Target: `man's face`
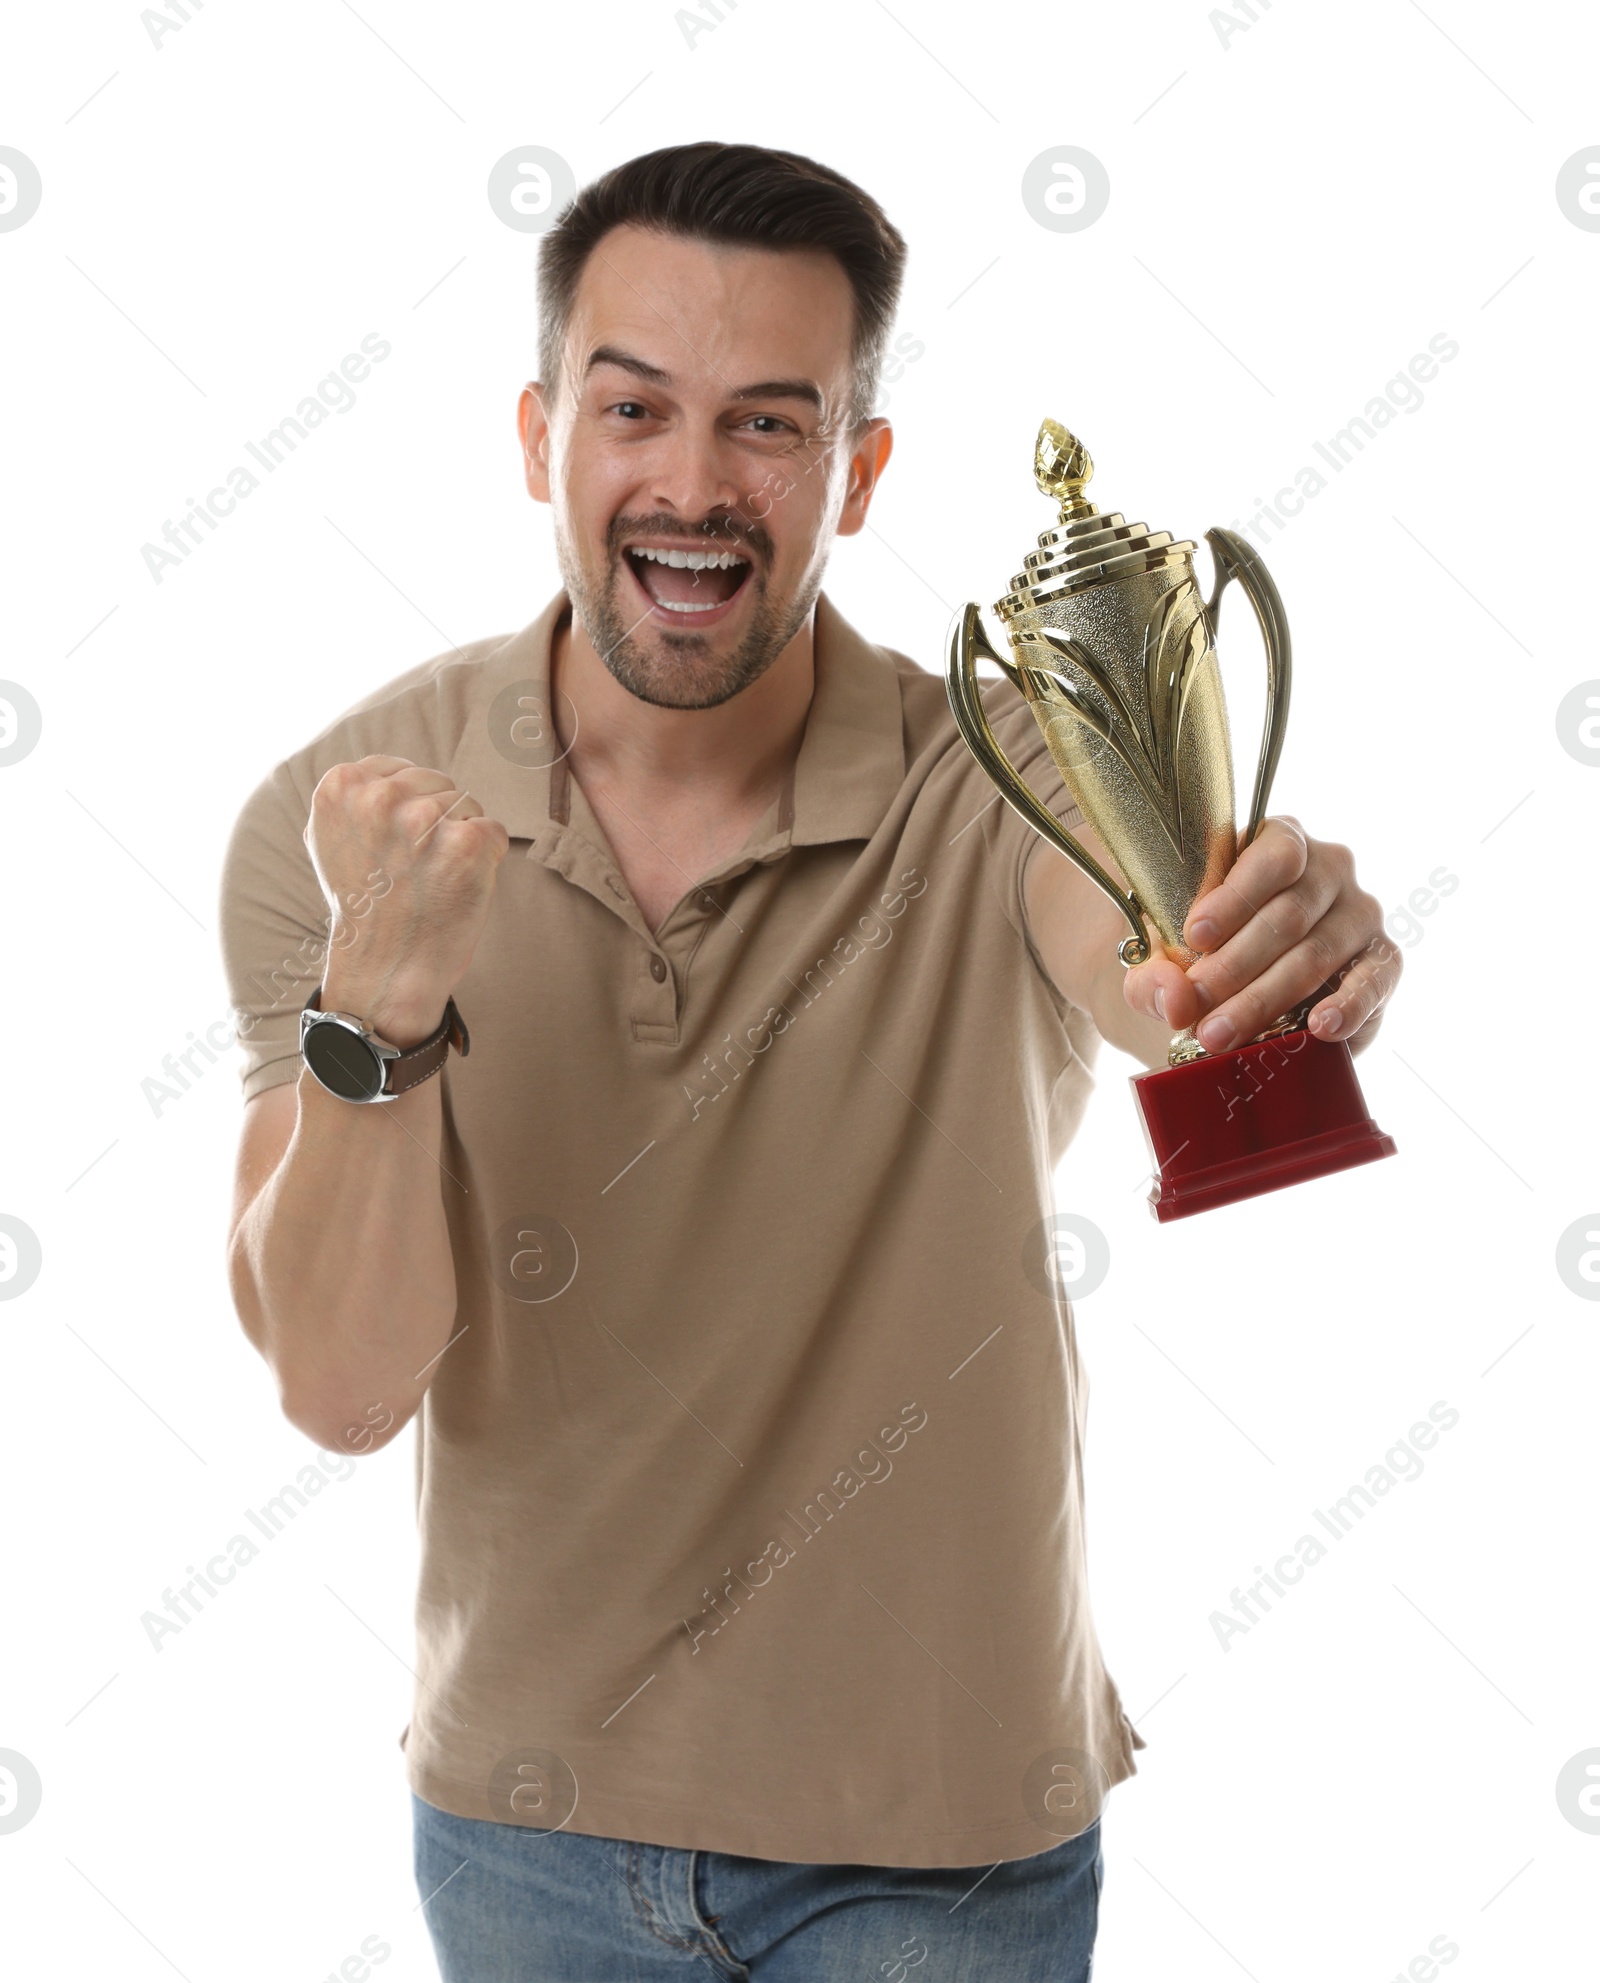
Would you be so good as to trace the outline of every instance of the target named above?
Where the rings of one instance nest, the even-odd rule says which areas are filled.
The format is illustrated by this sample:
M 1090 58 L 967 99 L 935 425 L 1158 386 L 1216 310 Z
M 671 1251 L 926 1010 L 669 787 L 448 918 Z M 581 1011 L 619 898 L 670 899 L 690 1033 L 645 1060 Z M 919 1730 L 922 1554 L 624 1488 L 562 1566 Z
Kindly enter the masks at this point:
M 521 414 L 530 493 L 553 504 L 559 567 L 583 630 L 616 679 L 645 702 L 689 710 L 723 703 L 763 674 L 803 625 L 818 593 L 831 538 L 858 530 L 890 444 L 886 420 L 848 426 L 853 297 L 844 269 L 824 252 L 733 248 L 630 227 L 615 228 L 599 242 L 580 277 L 557 383 L 526 391 Z

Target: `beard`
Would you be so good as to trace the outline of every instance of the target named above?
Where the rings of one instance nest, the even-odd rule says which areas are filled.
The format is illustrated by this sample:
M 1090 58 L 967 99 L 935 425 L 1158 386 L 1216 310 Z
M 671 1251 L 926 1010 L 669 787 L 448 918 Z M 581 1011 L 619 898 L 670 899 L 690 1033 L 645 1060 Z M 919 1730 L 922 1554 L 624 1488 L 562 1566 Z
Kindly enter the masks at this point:
M 755 592 L 748 628 L 731 652 L 718 652 L 716 632 L 674 631 L 654 625 L 640 634 L 642 615 L 632 609 L 639 594 L 630 581 L 621 540 L 628 535 L 671 535 L 679 528 L 675 519 L 659 518 L 617 518 L 608 532 L 603 571 L 592 574 L 563 533 L 558 539 L 558 564 L 579 622 L 614 680 L 641 701 L 659 707 L 689 710 L 713 708 L 730 700 L 762 676 L 804 625 L 821 587 L 820 574 L 789 598 L 774 598 L 767 581 L 771 539 L 759 527 L 736 535 L 725 532 L 681 537 L 684 548 L 733 549 L 750 561 L 741 589 Z

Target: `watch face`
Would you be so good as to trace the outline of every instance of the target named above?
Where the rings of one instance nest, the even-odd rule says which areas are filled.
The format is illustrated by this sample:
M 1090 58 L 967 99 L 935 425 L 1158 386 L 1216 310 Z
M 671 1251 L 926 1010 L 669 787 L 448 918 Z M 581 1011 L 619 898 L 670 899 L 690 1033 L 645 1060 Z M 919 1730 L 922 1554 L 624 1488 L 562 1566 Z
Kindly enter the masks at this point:
M 324 1020 L 307 1026 L 302 1045 L 303 1057 L 316 1078 L 335 1095 L 347 1100 L 365 1102 L 374 1100 L 382 1091 L 386 1064 L 361 1035 L 337 1020 Z

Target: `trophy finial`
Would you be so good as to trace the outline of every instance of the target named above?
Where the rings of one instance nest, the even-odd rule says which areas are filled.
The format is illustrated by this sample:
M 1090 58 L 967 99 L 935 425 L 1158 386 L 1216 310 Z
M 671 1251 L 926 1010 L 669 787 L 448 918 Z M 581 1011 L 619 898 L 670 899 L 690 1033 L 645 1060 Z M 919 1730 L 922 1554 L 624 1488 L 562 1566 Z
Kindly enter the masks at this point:
M 1059 500 L 1063 522 L 1098 514 L 1095 507 L 1082 493 L 1094 473 L 1092 459 L 1081 441 L 1060 423 L 1047 417 L 1042 423 L 1036 445 L 1034 466 L 1037 485 L 1042 492 Z

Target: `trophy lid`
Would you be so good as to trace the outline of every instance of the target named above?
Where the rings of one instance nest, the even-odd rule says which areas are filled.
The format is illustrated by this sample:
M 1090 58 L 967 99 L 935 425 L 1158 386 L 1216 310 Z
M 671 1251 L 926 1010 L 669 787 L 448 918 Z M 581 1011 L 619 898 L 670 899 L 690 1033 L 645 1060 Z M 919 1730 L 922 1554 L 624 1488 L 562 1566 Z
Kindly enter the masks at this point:
M 1034 462 L 1036 486 L 1059 503 L 1058 524 L 1039 535 L 1037 549 L 1026 556 L 1023 572 L 1011 578 L 1011 591 L 994 605 L 997 616 L 1004 622 L 1032 609 L 1131 574 L 1186 563 L 1197 546 L 1193 540 L 1174 541 L 1169 532 L 1151 532 L 1145 524 L 1128 524 L 1120 513 L 1102 514 L 1083 493 L 1095 470 L 1086 446 L 1059 422 L 1046 417 L 1037 438 Z

